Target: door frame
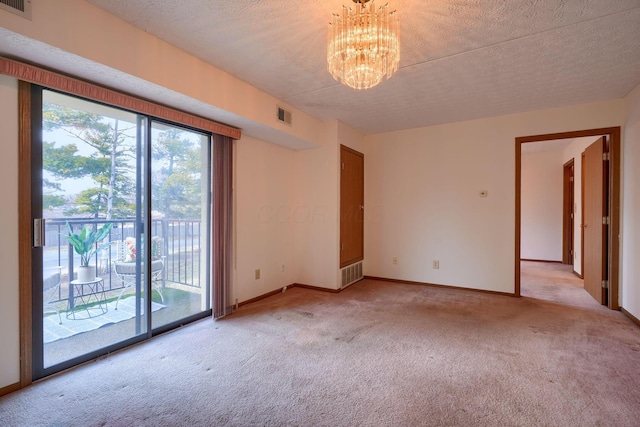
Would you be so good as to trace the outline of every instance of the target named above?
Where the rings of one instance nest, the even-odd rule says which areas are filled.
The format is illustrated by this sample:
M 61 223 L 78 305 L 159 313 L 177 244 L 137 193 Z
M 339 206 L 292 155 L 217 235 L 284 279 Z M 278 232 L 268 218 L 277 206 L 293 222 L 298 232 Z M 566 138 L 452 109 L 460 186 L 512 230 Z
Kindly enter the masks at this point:
M 34 162 L 38 157 L 38 153 L 33 148 L 33 139 L 42 132 L 37 114 L 42 108 L 42 99 L 37 93 L 43 89 L 61 92 L 70 96 L 76 96 L 97 103 L 147 116 L 147 135 L 151 136 L 150 129 L 152 122 L 166 123 L 209 135 L 210 144 L 208 158 L 210 169 L 213 155 L 213 138 L 216 133 L 204 127 L 195 127 L 184 119 L 192 116 L 176 111 L 174 117 L 164 118 L 162 114 L 151 114 L 150 109 L 146 104 L 135 111 L 123 106 L 124 102 L 103 103 L 81 91 L 65 91 L 18 79 L 18 122 L 19 126 L 18 183 L 18 210 L 19 214 L 18 231 L 21 237 L 18 242 L 19 296 L 19 325 L 20 373 L 19 382 L 12 386 L 11 391 L 29 386 L 35 381 L 34 377 L 44 373 L 42 367 L 34 366 L 34 336 L 42 331 L 33 322 L 34 307 L 42 307 L 41 297 L 33 289 L 33 283 L 42 280 L 36 271 L 39 267 L 32 257 L 34 232 L 33 225 L 33 213 L 38 211 L 39 205 L 33 202 L 32 193 Z M 56 365 L 56 371 L 62 371 L 98 357 L 129 346 L 183 325 L 212 315 L 212 308 L 200 312 L 154 328 L 151 327 L 151 317 L 147 318 L 147 332 L 88 353 L 84 355 Z M 205 234 L 210 250 L 212 229 L 211 216 L 213 209 L 211 195 L 206 199 L 210 210 Z M 151 192 L 150 176 L 147 172 L 145 187 Z M 145 227 L 149 227 L 151 214 L 148 210 L 147 217 L 143 222 Z M 109 91 L 87 83 L 85 87 L 94 88 L 105 93 Z M 210 282 L 207 278 L 207 296 L 211 297 L 212 291 Z M 137 100 L 114 92 L 115 96 L 120 96 L 126 100 Z M 151 159 L 150 144 L 147 148 L 146 158 Z M 151 264 L 146 265 L 147 271 L 146 277 L 150 277 Z M 151 313 L 150 306 L 151 300 L 147 299 L 147 313 Z M 208 180 L 213 179 L 212 170 L 208 169 Z M 203 123 L 195 122 L 192 124 L 214 123 L 202 118 Z M 211 269 L 206 277 L 211 277 Z M 48 376 L 54 372 L 44 372 Z M 150 251 L 150 238 L 147 244 Z
M 584 218 L 585 220 L 584 211 L 584 200 L 585 194 L 584 190 L 585 186 L 585 171 L 584 167 L 585 161 L 585 154 L 583 151 L 581 154 L 581 216 L 580 220 L 581 246 L 581 263 L 582 273 L 581 275 L 584 279 L 584 271 L 582 266 L 584 266 L 584 225 Z
M 515 137 L 515 161 L 516 165 L 515 176 L 515 194 L 515 261 L 514 296 L 521 297 L 520 271 L 521 219 L 521 146 L 525 143 L 538 142 L 547 140 L 566 139 L 607 135 L 609 142 L 609 204 L 608 208 L 610 219 L 610 224 L 607 231 L 608 249 L 608 308 L 619 311 L 619 292 L 620 228 L 621 150 L 621 127 L 600 128 L 550 134 Z

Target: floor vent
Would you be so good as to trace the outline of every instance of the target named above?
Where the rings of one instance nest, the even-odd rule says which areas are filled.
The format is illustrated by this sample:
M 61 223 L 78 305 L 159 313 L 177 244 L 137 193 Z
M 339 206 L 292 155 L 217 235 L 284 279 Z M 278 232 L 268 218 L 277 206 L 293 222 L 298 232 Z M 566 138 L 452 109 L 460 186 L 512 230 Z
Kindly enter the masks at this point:
M 15 14 L 23 17 L 31 21 L 31 0 L 0 0 L 0 10 L 4 10 Z
M 362 262 L 358 262 L 342 269 L 342 289 L 362 279 L 363 277 Z
M 289 125 L 292 125 L 292 113 L 283 109 L 284 108 L 278 107 L 277 110 L 277 117 L 279 121 Z

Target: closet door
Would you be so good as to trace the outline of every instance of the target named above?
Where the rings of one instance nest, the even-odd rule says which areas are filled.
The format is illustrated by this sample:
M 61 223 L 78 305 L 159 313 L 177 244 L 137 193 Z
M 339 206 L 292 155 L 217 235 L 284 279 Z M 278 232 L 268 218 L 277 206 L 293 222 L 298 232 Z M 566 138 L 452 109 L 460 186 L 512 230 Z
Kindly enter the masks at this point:
M 341 168 L 340 219 L 340 267 L 342 268 L 364 259 L 364 154 L 341 145 Z

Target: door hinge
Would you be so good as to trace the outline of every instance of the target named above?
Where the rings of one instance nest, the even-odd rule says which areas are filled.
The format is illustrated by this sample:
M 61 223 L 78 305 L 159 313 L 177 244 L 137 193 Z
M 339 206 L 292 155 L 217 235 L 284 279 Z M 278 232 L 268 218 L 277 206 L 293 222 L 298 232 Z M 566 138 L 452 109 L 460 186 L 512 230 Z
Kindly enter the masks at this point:
M 344 244 L 345 243 L 341 242 L 341 250 L 344 250 Z
M 342 170 L 345 170 L 345 163 L 343 162 L 342 161 L 341 166 Z
M 45 219 L 39 218 L 35 218 L 33 225 L 33 247 L 42 247 L 46 245 L 45 238 Z
M 610 153 L 606 152 L 608 153 L 603 153 L 603 161 L 609 161 L 610 159 Z
M 607 289 L 609 284 L 608 280 L 603 280 L 602 283 L 602 288 Z
M 602 224 L 605 225 L 610 225 L 610 217 L 608 216 L 603 216 L 602 220 Z
M 570 177 L 569 180 L 571 182 L 575 181 L 574 180 L 574 177 Z

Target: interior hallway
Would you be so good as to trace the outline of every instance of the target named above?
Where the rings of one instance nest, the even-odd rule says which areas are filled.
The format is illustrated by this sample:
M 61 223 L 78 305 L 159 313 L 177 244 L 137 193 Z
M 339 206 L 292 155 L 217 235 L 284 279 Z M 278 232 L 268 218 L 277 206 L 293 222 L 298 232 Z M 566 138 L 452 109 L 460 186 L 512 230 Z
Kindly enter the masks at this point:
M 557 263 L 521 261 L 521 296 L 566 305 L 586 308 L 601 309 L 608 310 L 608 308 L 597 303 L 587 292 L 584 288 L 584 281 L 573 273 L 573 266 Z

